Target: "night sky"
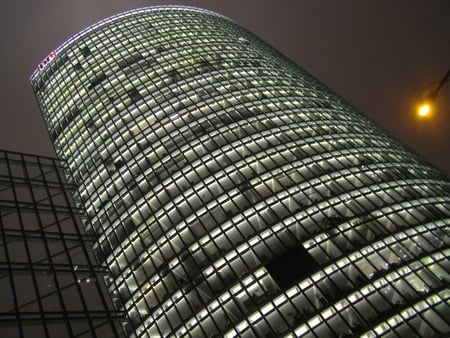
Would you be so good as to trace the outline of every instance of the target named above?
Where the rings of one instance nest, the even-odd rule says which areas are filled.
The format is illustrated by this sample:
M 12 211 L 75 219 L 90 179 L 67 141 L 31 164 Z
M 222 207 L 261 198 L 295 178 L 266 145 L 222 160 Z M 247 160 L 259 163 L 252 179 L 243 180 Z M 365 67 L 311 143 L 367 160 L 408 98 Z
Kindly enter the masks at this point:
M 41 60 L 64 41 L 84 28 L 100 20 L 123 11 L 140 7 L 165 4 L 180 4 L 205 8 L 223 14 L 251 31 L 276 48 L 329 87 L 414 150 L 420 153 L 434 165 L 450 174 L 450 83 L 446 84 L 439 93 L 434 116 L 427 120 L 417 120 L 414 107 L 419 99 L 435 88 L 450 67 L 450 0 L 348 0 L 344 1 L 328 0 L 315 1 L 277 0 L 171 1 L 105 0 L 31 0 L 2 0 L 0 5 L 1 73 L 0 79 L 1 91 L 0 149 L 54 156 L 54 152 L 29 83 L 29 77 Z

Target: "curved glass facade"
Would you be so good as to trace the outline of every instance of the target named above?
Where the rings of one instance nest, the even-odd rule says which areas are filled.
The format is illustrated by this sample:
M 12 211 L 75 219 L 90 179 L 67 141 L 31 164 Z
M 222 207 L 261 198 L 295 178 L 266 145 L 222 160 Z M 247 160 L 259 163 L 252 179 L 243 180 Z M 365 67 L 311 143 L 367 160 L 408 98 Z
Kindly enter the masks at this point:
M 202 10 L 180 7 L 157 7 L 130 11 L 95 24 L 58 47 L 30 78 L 58 156 L 68 162 L 68 181 L 78 187 L 77 201 L 87 210 L 86 230 L 95 235 L 94 250 L 99 261 L 110 268 L 109 289 L 117 308 L 129 314 L 129 336 L 220 336 L 265 337 L 285 335 L 290 337 L 363 336 L 431 336 L 450 333 L 450 260 L 450 182 L 447 176 L 430 166 L 322 84 L 252 34 L 222 16 Z

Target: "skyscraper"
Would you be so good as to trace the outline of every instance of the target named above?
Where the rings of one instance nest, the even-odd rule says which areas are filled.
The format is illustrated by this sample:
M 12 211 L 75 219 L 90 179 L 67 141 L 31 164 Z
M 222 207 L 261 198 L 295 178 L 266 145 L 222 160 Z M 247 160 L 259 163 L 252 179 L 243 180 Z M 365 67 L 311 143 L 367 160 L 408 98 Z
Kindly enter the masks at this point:
M 129 324 L 126 329 L 129 336 L 305 336 L 360 335 L 368 337 L 389 334 L 401 336 L 408 332 L 423 336 L 449 333 L 449 265 L 450 182 L 447 176 L 413 153 L 322 84 L 245 29 L 218 14 L 186 7 L 155 7 L 127 12 L 92 25 L 50 53 L 30 79 L 58 156 L 67 162 L 67 180 L 78 187 L 77 201 L 88 212 L 84 228 L 96 238 L 93 248 L 99 262 L 110 269 L 109 290 L 118 309 L 128 312 Z

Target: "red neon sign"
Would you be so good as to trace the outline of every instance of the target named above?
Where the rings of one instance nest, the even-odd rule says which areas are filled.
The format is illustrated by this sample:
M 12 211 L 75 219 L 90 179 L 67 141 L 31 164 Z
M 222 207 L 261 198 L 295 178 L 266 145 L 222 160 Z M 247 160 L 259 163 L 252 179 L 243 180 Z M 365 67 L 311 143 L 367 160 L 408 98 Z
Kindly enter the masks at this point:
M 51 51 L 46 58 L 39 64 L 37 68 L 39 72 L 42 72 L 45 68 L 56 56 L 56 51 Z

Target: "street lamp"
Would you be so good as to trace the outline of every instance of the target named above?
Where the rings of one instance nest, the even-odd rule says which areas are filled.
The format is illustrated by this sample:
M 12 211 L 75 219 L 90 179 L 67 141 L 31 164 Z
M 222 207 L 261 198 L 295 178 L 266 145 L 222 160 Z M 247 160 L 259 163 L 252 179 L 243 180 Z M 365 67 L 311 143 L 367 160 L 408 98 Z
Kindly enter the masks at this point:
M 431 106 L 430 103 L 426 102 L 422 102 L 418 107 L 418 114 L 420 117 L 424 117 L 428 116 L 431 110 Z
M 439 83 L 435 90 L 431 91 L 419 105 L 417 110 L 419 117 L 423 118 L 428 117 L 432 110 L 433 105 L 435 101 L 439 91 L 448 80 L 450 75 L 450 70 L 448 70 L 446 74 Z

